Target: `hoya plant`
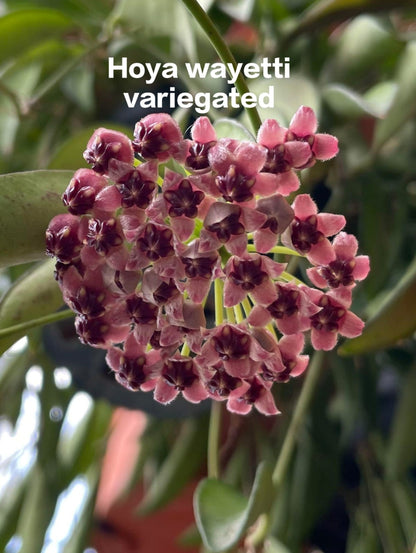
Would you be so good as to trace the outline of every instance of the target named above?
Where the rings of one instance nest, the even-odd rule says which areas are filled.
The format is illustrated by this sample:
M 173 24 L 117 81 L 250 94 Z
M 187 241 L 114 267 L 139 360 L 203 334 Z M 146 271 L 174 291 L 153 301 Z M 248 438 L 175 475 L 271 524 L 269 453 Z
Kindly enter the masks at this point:
M 414 262 L 416 59 L 413 2 L 283 1 L 101 0 L 95 3 L 6 0 L 0 20 L 0 212 L 0 349 L 0 495 L 0 545 L 7 553 L 179 551 L 269 553 L 386 551 L 401 553 L 416 548 L 414 353 L 416 267 Z M 280 75 L 268 73 L 281 60 Z

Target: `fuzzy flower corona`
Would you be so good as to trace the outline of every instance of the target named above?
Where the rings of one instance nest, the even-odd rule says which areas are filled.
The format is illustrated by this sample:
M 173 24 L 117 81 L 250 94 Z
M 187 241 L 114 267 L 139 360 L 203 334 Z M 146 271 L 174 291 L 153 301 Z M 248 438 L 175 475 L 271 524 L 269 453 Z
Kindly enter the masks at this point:
M 149 114 L 135 125 L 133 138 L 105 128 L 96 129 L 83 154 L 90 168 L 76 171 L 61 199 L 69 212 L 53 217 L 46 232 L 46 253 L 56 258 L 56 277 L 67 305 L 76 313 L 75 327 L 81 342 L 107 351 L 106 360 L 119 384 L 134 392 L 153 392 L 155 400 L 167 405 L 180 394 L 193 404 L 208 399 L 225 402 L 229 411 L 247 415 L 253 407 L 266 416 L 278 414 L 272 388 L 307 371 L 309 356 L 303 352 L 307 340 L 314 349 L 330 350 L 336 345 L 339 335 L 351 338 L 361 334 L 364 324 L 350 309 L 355 285 L 366 277 L 370 268 L 368 256 L 358 254 L 357 238 L 343 231 L 346 221 L 341 214 L 320 213 L 309 194 L 299 194 L 299 170 L 335 156 L 338 151 L 337 138 L 317 132 L 317 118 L 310 108 L 301 106 L 286 129 L 270 118 L 262 124 L 255 142 L 218 137 L 208 117 L 198 117 L 191 130 L 191 139 L 185 139 L 177 123 L 167 114 Z M 304 283 L 286 271 L 290 256 L 303 257 L 310 283 Z M 210 316 L 208 295 L 215 292 L 215 315 Z M 286 196 L 297 193 L 291 205 Z

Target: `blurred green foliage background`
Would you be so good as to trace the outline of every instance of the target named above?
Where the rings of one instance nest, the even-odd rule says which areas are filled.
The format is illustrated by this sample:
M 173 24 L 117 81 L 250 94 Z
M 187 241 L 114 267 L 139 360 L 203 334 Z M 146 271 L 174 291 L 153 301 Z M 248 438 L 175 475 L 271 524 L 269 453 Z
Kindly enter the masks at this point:
M 0 547 L 8 553 L 82 553 L 91 543 L 91 532 L 97 529 L 94 506 L 112 414 L 117 404 L 147 411 L 147 423 L 128 489 L 140 483 L 144 491 L 139 516 L 166 506 L 190 480 L 205 474 L 206 413 L 172 406 L 156 411 L 138 395 L 121 395 L 99 359 L 84 351 L 74 354 L 58 342 L 61 353 L 76 356 L 67 361 L 48 348 L 58 335 L 47 340 L 39 324 L 62 305 L 50 261 L 44 261 L 43 235 L 50 217 L 62 208 L 58 200 L 74 170 L 86 164 L 81 156 L 90 135 L 99 125 L 115 128 L 131 136 L 134 123 L 146 113 L 126 107 L 123 93 L 176 87 L 180 90 L 215 92 L 227 88 L 219 79 L 190 80 L 184 75 L 169 83 L 159 78 L 150 88 L 142 79 L 107 79 L 108 56 L 136 62 L 218 62 L 215 51 L 180 0 L 4 0 L 0 2 L 0 284 L 3 295 L 0 306 Z M 338 136 L 341 152 L 335 160 L 303 171 L 301 191 L 311 193 L 321 209 L 347 215 L 347 231 L 357 234 L 361 253 L 370 255 L 372 271 L 356 293 L 355 310 L 369 322 L 362 337 L 341 344 L 339 350 L 325 356 L 324 369 L 283 488 L 271 507 L 270 535 L 264 548 L 265 553 L 299 553 L 317 548 L 325 553 L 400 553 L 413 550 L 416 533 L 416 369 L 414 333 L 416 329 L 416 116 L 416 6 L 414 1 L 364 0 L 200 0 L 238 60 L 244 62 L 280 56 L 291 58 L 291 78 L 274 82 L 277 109 L 260 111 L 262 118 L 275 117 L 284 126 L 302 103 L 317 111 L 321 130 Z M 281 387 L 277 403 L 284 414 L 272 421 L 255 414 L 226 421 L 222 463 L 224 480 L 247 493 L 259 461 L 276 459 L 303 379 Z M 210 112 L 212 119 L 229 118 L 218 125 L 218 133 L 247 136 L 240 123 L 253 132 L 244 112 Z M 185 132 L 196 114 L 182 109 L 174 114 Z M 181 541 L 196 549 L 200 543 L 195 528 Z M 248 83 L 253 93 L 265 90 L 270 82 L 260 79 Z M 29 331 L 28 338 L 12 350 L 8 348 Z M 69 330 L 65 325 L 58 336 L 65 337 Z M 72 374 L 57 366 L 69 366 Z

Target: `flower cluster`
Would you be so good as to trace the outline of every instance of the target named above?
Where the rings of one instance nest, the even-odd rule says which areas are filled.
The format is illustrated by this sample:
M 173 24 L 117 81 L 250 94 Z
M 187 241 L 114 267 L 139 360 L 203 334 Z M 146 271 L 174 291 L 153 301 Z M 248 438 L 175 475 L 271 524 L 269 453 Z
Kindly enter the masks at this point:
M 346 221 L 343 216 L 320 212 L 308 194 L 297 194 L 291 206 L 286 197 L 299 189 L 298 170 L 335 156 L 339 148 L 335 137 L 317 132 L 317 120 L 311 108 L 301 106 L 286 129 L 270 118 L 261 125 L 256 142 L 217 138 L 215 130 L 206 116 L 195 120 L 190 139 L 184 139 L 176 122 L 167 114 L 150 114 L 136 124 L 133 141 L 121 133 L 103 128 L 95 130 L 83 155 L 91 168 L 77 170 L 62 197 L 68 213 L 54 217 L 46 231 L 47 253 L 56 257 L 56 276 L 67 304 L 76 314 L 75 327 L 81 342 L 107 350 L 107 360 L 118 382 L 130 390 L 154 391 L 155 400 L 168 404 L 180 393 L 192 403 L 208 398 L 227 402 L 228 410 L 245 415 L 253 406 L 266 415 L 278 413 L 272 394 L 273 382 L 285 382 L 307 368 L 308 356 L 302 353 L 307 332 L 315 349 L 332 350 L 339 335 L 353 338 L 362 332 L 363 323 L 350 309 L 355 282 L 365 278 L 369 270 L 368 256 L 357 256 L 357 239 L 342 231 Z M 308 273 L 313 288 L 288 275 L 285 264 L 274 260 L 275 254 L 303 256 L 310 262 Z M 210 289 L 215 290 L 215 323 L 207 324 L 205 306 Z

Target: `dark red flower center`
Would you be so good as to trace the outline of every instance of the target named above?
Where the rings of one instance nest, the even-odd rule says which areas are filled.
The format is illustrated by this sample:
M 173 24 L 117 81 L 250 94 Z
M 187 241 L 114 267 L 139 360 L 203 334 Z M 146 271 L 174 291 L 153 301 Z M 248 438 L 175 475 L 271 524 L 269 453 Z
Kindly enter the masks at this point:
M 255 177 L 245 175 L 239 171 L 234 165 L 230 165 L 226 175 L 218 175 L 215 180 L 218 189 L 224 199 L 229 202 L 245 202 L 250 200 L 253 198 L 253 194 L 251 190 L 255 183 Z
M 65 264 L 69 263 L 78 257 L 82 246 L 78 238 L 77 230 L 69 225 L 65 225 L 55 232 L 49 229 L 46 230 L 46 251 L 47 255 L 57 257 L 58 261 Z
M 310 251 L 311 247 L 324 239 L 324 235 L 317 228 L 317 224 L 318 220 L 316 215 L 310 215 L 306 220 L 301 220 L 296 216 L 291 228 L 291 234 L 293 246 L 299 251 L 303 253 L 306 253 Z
M 141 123 L 137 126 L 138 130 L 135 134 L 135 138 L 132 142 L 134 151 L 140 155 L 145 159 L 154 159 L 158 157 L 158 154 L 165 152 L 169 149 L 170 143 L 165 138 L 163 134 L 163 123 L 159 122 L 148 125 Z
M 158 307 L 151 303 L 147 302 L 140 297 L 134 296 L 126 300 L 127 310 L 130 316 L 135 323 L 145 325 L 151 324 L 155 324 L 157 319 L 158 311 Z
M 168 359 L 165 363 L 162 370 L 162 375 L 168 384 L 177 390 L 181 391 L 191 386 L 198 377 L 193 370 L 193 361 L 189 358 L 184 358 L 182 359 Z
M 75 320 L 75 328 L 81 342 L 85 344 L 93 345 L 97 345 L 105 343 L 105 338 L 111 326 L 108 323 L 103 317 L 89 318 L 84 315 L 78 315 Z
M 204 198 L 204 192 L 197 190 L 193 190 L 190 182 L 186 179 L 183 179 L 176 190 L 166 190 L 163 195 L 170 205 L 168 211 L 170 216 L 173 217 L 185 216 L 191 218 L 195 218 L 198 213 L 198 206 Z
M 349 260 L 342 260 L 338 259 L 329 263 L 329 265 L 321 268 L 321 273 L 328 283 L 330 287 L 334 288 L 338 288 L 340 285 L 345 286 L 351 286 L 354 282 L 353 271 L 355 266 L 355 262 L 353 259 Z
M 117 228 L 117 219 L 111 218 L 106 221 L 102 221 L 94 218 L 89 220 L 87 235 L 83 242 L 86 244 L 94 248 L 99 255 L 107 255 L 111 248 L 119 246 L 123 243 L 123 239 Z
M 312 327 L 320 331 L 329 332 L 338 332 L 340 321 L 346 314 L 346 310 L 340 306 L 332 302 L 331 299 L 324 295 L 321 299 L 319 304 L 323 309 L 311 317 L 311 323 Z
M 244 234 L 245 230 L 243 225 L 239 221 L 240 214 L 241 212 L 237 213 L 232 213 L 221 220 L 206 227 L 209 231 L 215 234 L 220 242 L 224 243 L 228 241 L 232 235 L 239 235 Z
M 158 259 L 172 255 L 174 252 L 172 243 L 173 232 L 168 228 L 159 229 L 153 223 L 148 223 L 145 227 L 142 236 L 137 240 L 137 244 L 140 250 L 145 253 L 146 256 L 149 260 L 154 261 Z
M 276 319 L 280 319 L 291 316 L 298 312 L 298 305 L 299 291 L 291 289 L 287 289 L 283 286 L 277 285 L 276 283 L 276 287 L 278 294 L 278 298 L 271 304 L 267 308 L 272 317 Z
M 230 375 L 223 369 L 217 369 L 214 374 L 211 378 L 206 384 L 207 388 L 211 394 L 215 395 L 219 397 L 224 398 L 229 396 L 230 392 L 237 388 L 240 384 L 241 380 Z
M 277 174 L 283 173 L 289 171 L 291 168 L 290 164 L 286 161 L 285 156 L 285 147 L 283 143 L 272 148 L 267 148 L 267 156 L 266 161 L 262 169 L 262 172 Z
M 116 380 L 125 387 L 133 391 L 137 391 L 140 389 L 140 385 L 144 383 L 146 379 L 146 375 L 144 371 L 144 367 L 146 363 L 146 359 L 144 355 L 142 355 L 136 358 L 130 358 L 121 356 L 118 370 L 116 374 Z
M 250 349 L 250 337 L 245 333 L 239 331 L 228 325 L 225 325 L 219 332 L 218 334 L 213 337 L 214 347 L 220 358 L 224 361 L 232 359 L 244 359 L 248 357 Z
M 71 304 L 71 308 L 78 313 L 90 317 L 97 317 L 101 315 L 105 312 L 105 307 L 103 303 L 106 294 L 102 291 L 94 290 L 85 286 L 81 286 L 76 292 L 75 294 L 69 297 L 69 301 Z
M 261 259 L 259 256 L 258 258 L 251 260 L 234 259 L 233 264 L 234 269 L 229 275 L 233 283 L 243 288 L 243 290 L 248 291 L 252 290 L 267 280 L 268 276 L 266 272 L 261 269 Z
M 153 193 L 156 187 L 156 183 L 145 179 L 144 181 L 138 170 L 132 170 L 118 179 L 116 186 L 122 197 L 122 207 L 128 208 L 134 206 L 144 209 L 148 207 L 152 199 Z
M 185 165 L 190 171 L 201 172 L 209 170 L 210 166 L 208 158 L 208 152 L 210 148 L 216 144 L 216 141 L 212 141 L 205 143 L 193 142 L 189 150 L 189 153 L 185 161 Z
M 217 252 L 212 252 L 211 254 L 204 256 L 192 258 L 190 257 L 182 257 L 180 258 L 185 267 L 185 273 L 188 278 L 192 278 L 199 277 L 206 279 L 210 279 L 212 277 L 213 269 L 217 260 L 218 256 Z

